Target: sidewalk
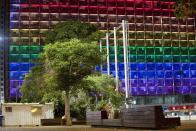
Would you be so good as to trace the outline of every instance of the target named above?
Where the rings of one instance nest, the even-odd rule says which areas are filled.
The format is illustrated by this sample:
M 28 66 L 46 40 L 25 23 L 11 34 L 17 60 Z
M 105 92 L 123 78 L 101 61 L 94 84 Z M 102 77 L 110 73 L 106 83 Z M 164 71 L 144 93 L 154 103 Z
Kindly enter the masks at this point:
M 80 126 L 63 127 L 64 126 L 53 127 L 55 126 L 47 127 L 12 127 L 0 128 L 0 131 L 154 131 L 156 130 L 139 129 L 127 128 L 129 129 L 117 128 L 104 128 L 102 127 L 98 128 L 98 127 L 96 128 L 84 125 Z M 160 131 L 196 131 L 196 121 L 182 121 L 182 126 L 175 128 L 171 129 L 157 130 Z

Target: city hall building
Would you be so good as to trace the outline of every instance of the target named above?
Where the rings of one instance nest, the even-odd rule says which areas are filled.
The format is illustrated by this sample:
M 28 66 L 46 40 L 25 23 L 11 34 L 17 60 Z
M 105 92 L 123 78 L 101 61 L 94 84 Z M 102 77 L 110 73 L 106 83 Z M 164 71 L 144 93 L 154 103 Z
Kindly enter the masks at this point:
M 175 0 L 90 0 L 9 0 L 2 0 L 9 5 L 9 18 L 6 19 L 9 21 L 9 35 L 5 33 L 4 40 L 4 45 L 3 49 L 5 54 L 1 55 L 5 59 L 1 66 L 4 66 L 1 76 L 3 85 L 1 85 L 1 96 L 5 90 L 6 96 L 0 97 L 9 100 L 8 98 L 16 98 L 19 94 L 19 89 L 23 82 L 25 74 L 29 72 L 30 68 L 36 65 L 35 60 L 39 57 L 39 53 L 43 50 L 45 38 L 44 32 L 53 28 L 57 23 L 70 20 L 87 22 L 95 25 L 101 30 L 111 30 L 124 20 L 128 21 L 129 25 L 129 40 L 130 76 L 130 86 L 131 92 L 138 104 L 167 104 L 169 105 L 195 103 L 196 101 L 196 25 L 195 15 L 184 20 L 178 20 L 175 15 Z M 121 61 L 122 54 L 119 54 L 118 71 L 119 79 L 123 84 L 124 78 L 123 60 Z M 111 52 L 110 65 L 110 73 L 111 75 L 115 74 L 114 65 Z M 122 46 L 118 47 L 119 52 L 123 52 Z M 1 12 L 1 16 L 5 16 L 5 12 Z M 102 73 L 108 69 L 103 68 Z

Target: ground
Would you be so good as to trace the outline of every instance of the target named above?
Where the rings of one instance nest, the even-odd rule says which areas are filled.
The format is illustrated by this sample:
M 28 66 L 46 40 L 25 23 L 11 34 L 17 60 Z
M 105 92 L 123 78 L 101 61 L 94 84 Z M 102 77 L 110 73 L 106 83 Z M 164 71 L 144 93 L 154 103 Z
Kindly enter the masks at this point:
M 118 128 L 120 129 L 114 128 L 93 128 L 89 126 L 73 126 L 71 127 L 10 127 L 0 128 L 0 131 L 151 131 L 153 130 L 139 129 L 126 129 Z M 196 121 L 183 121 L 182 124 L 182 126 L 176 128 L 170 129 L 158 130 L 161 131 L 196 131 Z

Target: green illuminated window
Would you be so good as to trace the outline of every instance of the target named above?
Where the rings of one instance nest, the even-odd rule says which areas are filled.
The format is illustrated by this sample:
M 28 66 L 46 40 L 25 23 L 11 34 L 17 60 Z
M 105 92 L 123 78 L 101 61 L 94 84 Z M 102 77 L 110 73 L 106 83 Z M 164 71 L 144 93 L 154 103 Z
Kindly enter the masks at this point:
M 190 62 L 189 57 L 187 56 L 181 56 L 181 62 Z
M 196 48 L 190 48 L 189 54 L 192 55 L 196 55 Z
M 20 57 L 21 61 L 24 62 L 29 62 L 30 58 L 30 54 L 21 54 Z
M 136 62 L 136 55 L 130 55 L 130 62 Z
M 187 47 L 182 47 L 181 50 L 181 54 L 184 55 L 188 55 L 189 53 L 189 51 Z
M 173 56 L 173 62 L 180 62 L 181 58 L 180 56 Z
M 156 47 L 155 50 L 155 54 L 158 55 L 162 55 L 163 53 L 163 48 L 161 47 Z
M 167 47 L 165 48 L 164 49 L 164 54 L 166 55 L 170 55 L 171 53 L 171 47 Z
M 146 61 L 149 62 L 154 62 L 155 58 L 155 56 L 153 55 L 150 55 L 146 56 Z
M 173 47 L 172 50 L 173 55 L 179 55 L 180 53 L 180 48 L 176 47 Z
M 29 53 L 29 46 L 20 46 L 20 53 Z
M 30 55 L 31 61 L 32 62 L 36 61 L 39 57 L 39 54 L 32 54 Z
M 118 48 L 118 52 L 121 54 L 123 54 L 124 48 L 123 50 L 123 46 L 119 46 Z
M 43 51 L 44 47 L 45 46 L 40 46 L 40 51 Z
M 154 53 L 154 48 L 153 47 L 150 47 L 146 48 L 146 54 L 149 55 L 153 55 Z
M 155 61 L 158 62 L 163 62 L 163 56 L 162 55 L 158 55 L 156 56 L 155 57 Z
M 130 54 L 134 54 L 135 56 L 137 49 L 136 51 L 136 47 L 129 47 L 130 53 Z
M 138 55 L 137 58 L 137 62 L 146 62 L 145 55 Z
M 110 54 L 109 57 L 111 61 L 114 61 L 115 59 L 115 55 L 114 54 Z
M 39 53 L 40 51 L 40 46 L 30 46 L 30 52 L 33 53 Z
M 124 56 L 125 55 L 121 54 L 118 56 L 118 60 L 121 62 L 125 61 L 124 60 Z
M 9 61 L 12 62 L 19 62 L 20 60 L 20 58 L 18 54 L 10 54 L 9 57 Z
M 196 56 L 190 56 L 190 62 L 196 62 Z
M 171 55 L 165 55 L 164 57 L 164 61 L 167 62 L 172 62 L 173 60 Z
M 11 54 L 16 54 L 20 52 L 19 46 L 10 46 L 9 51 Z
M 144 55 L 145 53 L 145 47 L 138 47 L 137 50 L 137 54 L 140 55 Z

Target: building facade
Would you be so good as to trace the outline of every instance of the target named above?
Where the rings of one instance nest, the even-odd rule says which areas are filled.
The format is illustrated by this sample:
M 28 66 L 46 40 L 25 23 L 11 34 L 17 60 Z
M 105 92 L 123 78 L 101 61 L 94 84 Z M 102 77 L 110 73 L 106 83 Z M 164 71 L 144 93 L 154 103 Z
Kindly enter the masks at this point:
M 102 30 L 111 30 L 123 20 L 127 20 L 129 24 L 130 64 L 130 85 L 132 94 L 136 99 L 138 104 L 162 104 L 191 103 L 195 102 L 196 86 L 196 30 L 195 23 L 196 25 L 195 15 L 185 20 L 179 20 L 175 17 L 174 0 L 90 0 L 10 0 L 10 31 L 9 54 L 9 67 L 8 71 L 9 75 L 9 89 L 8 93 L 11 98 L 19 95 L 19 88 L 22 84 L 25 76 L 29 71 L 30 68 L 36 65 L 35 61 L 39 56 L 38 54 L 42 51 L 44 43 L 44 32 L 53 28 L 59 22 L 70 20 L 78 20 L 86 22 L 90 22 Z M 119 64 L 118 62 L 120 80 L 124 83 L 123 54 L 123 50 L 122 46 L 118 46 L 119 56 Z M 110 66 L 111 72 L 109 73 L 115 77 L 113 47 L 111 44 Z M 102 72 L 104 73 L 108 68 L 103 68 Z
M 7 94 L 5 94 L 6 90 L 6 88 L 4 88 L 8 86 L 8 72 L 7 74 L 8 67 L 5 65 L 8 65 L 7 61 L 8 55 L 8 48 L 9 48 L 8 44 L 8 40 L 9 24 L 9 12 L 6 11 L 9 10 L 9 2 L 8 2 L 5 0 L 1 0 L 0 3 L 0 103 L 3 103 Z

